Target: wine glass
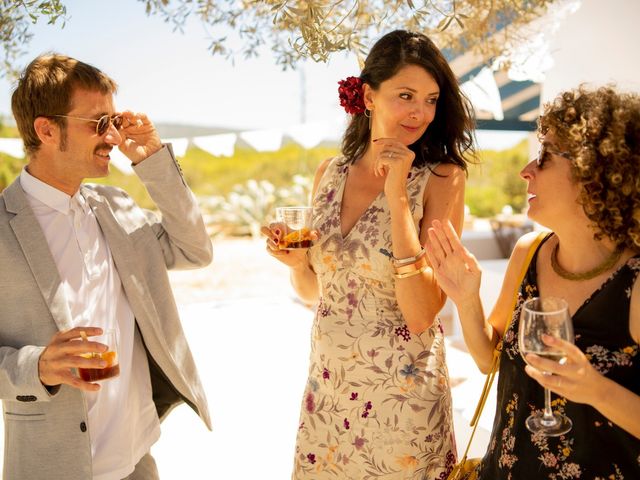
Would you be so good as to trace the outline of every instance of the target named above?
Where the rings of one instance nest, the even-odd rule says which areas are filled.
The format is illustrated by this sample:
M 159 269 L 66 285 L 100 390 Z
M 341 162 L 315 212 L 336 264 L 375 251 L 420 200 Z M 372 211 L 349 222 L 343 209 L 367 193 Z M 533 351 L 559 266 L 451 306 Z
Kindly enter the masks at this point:
M 567 303 L 563 298 L 551 297 L 542 298 L 536 297 L 524 302 L 521 312 L 518 340 L 520 352 L 526 362 L 526 355 L 530 353 L 561 363 L 566 361 L 566 354 L 547 345 L 542 340 L 542 335 L 547 335 L 568 341 L 573 343 L 574 339 L 573 327 Z M 548 388 L 545 388 L 545 405 L 543 413 L 533 414 L 526 419 L 526 427 L 533 433 L 540 433 L 547 436 L 560 436 L 571 430 L 572 426 L 571 420 L 565 416 L 551 411 L 551 394 Z M 547 371 L 542 374 L 549 374 Z

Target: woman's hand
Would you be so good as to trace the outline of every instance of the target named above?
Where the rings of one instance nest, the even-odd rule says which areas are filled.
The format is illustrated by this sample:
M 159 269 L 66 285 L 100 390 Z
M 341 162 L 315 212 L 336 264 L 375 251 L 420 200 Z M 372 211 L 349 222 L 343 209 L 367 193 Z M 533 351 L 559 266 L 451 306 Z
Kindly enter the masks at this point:
M 261 233 L 266 236 L 266 247 L 267 253 L 286 265 L 292 268 L 298 268 L 307 265 L 307 248 L 281 249 L 280 244 L 286 230 L 286 226 L 282 223 L 271 223 L 270 226 L 261 226 Z M 319 239 L 317 230 L 311 230 L 310 235 L 313 242 Z
M 388 198 L 393 198 L 398 195 L 406 196 L 406 184 L 407 178 L 415 157 L 415 153 L 398 140 L 391 138 L 379 138 L 372 141 L 375 161 L 374 166 L 374 175 L 385 177 L 385 184 L 384 188 L 385 194 Z
M 604 377 L 593 367 L 583 352 L 574 344 L 545 334 L 542 338 L 544 343 L 555 350 L 563 351 L 566 355 L 566 360 L 561 363 L 540 357 L 534 354 L 527 354 L 526 359 L 529 364 L 525 368 L 526 373 L 540 384 L 553 392 L 574 402 L 588 404 L 593 406 L 597 401 L 601 393 Z
M 463 246 L 452 225 L 448 220 L 444 225 L 438 220 L 434 220 L 428 231 L 428 236 L 425 249 L 438 283 L 446 295 L 459 306 L 469 299 L 478 295 L 481 279 L 481 270 L 478 262 L 474 256 Z

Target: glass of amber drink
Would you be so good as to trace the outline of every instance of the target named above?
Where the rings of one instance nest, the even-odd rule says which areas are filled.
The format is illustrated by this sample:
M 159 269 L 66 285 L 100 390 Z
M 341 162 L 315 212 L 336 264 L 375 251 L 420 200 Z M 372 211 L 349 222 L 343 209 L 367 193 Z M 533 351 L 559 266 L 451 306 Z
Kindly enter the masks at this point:
M 116 331 L 112 329 L 108 329 L 101 335 L 90 337 L 91 341 L 99 342 L 108 346 L 107 351 L 100 353 L 88 353 L 81 355 L 86 358 L 100 358 L 108 364 L 104 368 L 78 368 L 78 373 L 81 379 L 88 382 L 94 382 L 111 378 L 119 375 L 120 371 L 118 355 Z
M 283 226 L 284 230 L 279 243 L 279 249 L 285 249 L 308 248 L 312 245 L 311 231 L 312 207 L 306 206 L 299 206 L 295 207 L 280 207 L 276 208 L 276 221 Z

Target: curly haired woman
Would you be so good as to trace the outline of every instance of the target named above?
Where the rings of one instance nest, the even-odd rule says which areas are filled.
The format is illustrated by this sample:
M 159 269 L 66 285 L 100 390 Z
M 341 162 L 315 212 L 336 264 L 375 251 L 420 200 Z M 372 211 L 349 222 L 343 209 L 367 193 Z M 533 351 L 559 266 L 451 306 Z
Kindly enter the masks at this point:
M 437 314 L 445 301 L 422 250 L 432 219 L 450 220 L 458 231 L 462 229 L 466 160 L 462 154 L 470 148 L 472 123 L 465 99 L 444 56 L 424 34 L 396 30 L 382 37 L 371 49 L 360 76 L 341 81 L 339 91 L 343 106 L 352 117 L 344 137 L 342 155 L 325 161 L 316 172 L 313 197 L 314 226 L 320 237 L 308 251 L 279 250 L 280 233 L 276 227 L 264 228 L 269 253 L 290 267 L 292 282 L 301 298 L 318 306 L 313 327 L 309 377 L 304 395 L 296 446 L 294 479 L 394 479 L 433 480 L 445 478 L 456 459 L 449 382 L 445 359 L 443 332 Z
M 538 123 L 542 146 L 539 156 L 520 172 L 528 184 L 530 218 L 552 230 L 537 248 L 528 267 L 523 264 L 535 233 L 521 237 L 510 259 L 499 299 L 486 321 L 478 294 L 481 273 L 475 258 L 464 249 L 450 226 L 436 222 L 429 232 L 428 254 L 440 285 L 457 305 L 466 343 L 480 369 L 487 372 L 498 337 L 505 332 L 500 360 L 497 407 L 489 448 L 477 471 L 480 479 L 640 479 L 640 325 L 640 96 L 620 93 L 607 86 L 593 91 L 584 87 L 559 95 L 545 110 Z M 545 336 L 545 343 L 564 352 L 567 361 L 559 363 L 528 353 L 526 367 L 516 342 L 521 306 L 529 297 L 563 297 L 568 303 L 575 333 L 575 344 Z M 524 424 L 527 416 L 539 413 L 545 400 L 542 385 L 558 395 L 552 404 L 553 409 L 568 416 L 574 425 L 568 433 L 556 436 L 530 433 Z M 512 294 L 523 266 L 528 269 L 520 287 L 515 311 L 511 311 Z M 506 333 L 506 319 L 513 317 Z

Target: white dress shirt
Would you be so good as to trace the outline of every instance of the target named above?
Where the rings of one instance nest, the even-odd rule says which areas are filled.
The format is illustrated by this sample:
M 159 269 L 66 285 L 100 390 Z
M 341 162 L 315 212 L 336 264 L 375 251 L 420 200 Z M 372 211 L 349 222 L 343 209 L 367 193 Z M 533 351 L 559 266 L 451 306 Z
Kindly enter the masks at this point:
M 105 330 L 114 329 L 118 338 L 119 376 L 101 382 L 101 389 L 97 392 L 84 392 L 88 410 L 88 421 L 93 460 L 93 480 L 119 480 L 129 475 L 139 460 L 160 437 L 160 425 L 152 395 L 148 361 L 134 317 L 106 242 L 94 213 L 80 192 L 70 196 L 35 178 L 24 169 L 20 176 L 20 183 L 46 238 L 63 284 L 73 325 L 99 327 Z

